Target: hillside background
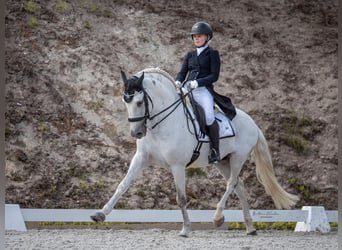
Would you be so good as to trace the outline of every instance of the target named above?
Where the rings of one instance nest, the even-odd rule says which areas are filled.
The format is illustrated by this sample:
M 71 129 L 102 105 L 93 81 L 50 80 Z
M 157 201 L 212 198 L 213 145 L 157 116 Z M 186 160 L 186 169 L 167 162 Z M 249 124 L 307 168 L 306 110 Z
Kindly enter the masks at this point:
M 121 66 L 129 76 L 149 66 L 160 67 L 175 76 L 180 68 L 184 54 L 193 48 L 189 35 L 192 24 L 203 19 L 213 26 L 214 36 L 211 46 L 219 50 L 222 62 L 220 78 L 215 87 L 217 91 L 230 97 L 235 105 L 250 114 L 263 131 L 269 143 L 278 180 L 285 189 L 301 196 L 296 208 L 306 205 L 323 205 L 327 209 L 337 209 L 337 37 L 337 0 L 271 0 L 181 1 L 149 0 L 144 1 L 38 0 L 8 1 L 6 5 L 5 33 L 6 109 L 5 149 L 6 155 L 6 203 L 17 203 L 26 208 L 101 208 L 108 200 L 125 174 L 135 150 L 135 141 L 129 134 L 126 110 L 121 100 L 122 86 L 119 70 Z M 149 165 L 119 201 L 115 208 L 138 209 L 177 209 L 175 189 L 170 171 Z M 189 171 L 187 182 L 188 209 L 214 209 L 225 190 L 225 182 L 216 169 L 208 166 L 197 172 Z M 248 160 L 241 175 L 245 182 L 248 199 L 252 209 L 274 209 L 272 201 L 257 181 L 253 162 Z M 239 209 L 241 205 L 234 193 L 228 201 L 228 208 Z

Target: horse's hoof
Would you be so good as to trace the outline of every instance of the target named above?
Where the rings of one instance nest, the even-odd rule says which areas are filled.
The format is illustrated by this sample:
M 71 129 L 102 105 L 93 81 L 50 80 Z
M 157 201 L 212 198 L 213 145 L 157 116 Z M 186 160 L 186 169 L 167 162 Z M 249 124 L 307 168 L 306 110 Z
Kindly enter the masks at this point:
M 257 235 L 257 231 L 255 230 L 252 231 L 248 233 L 247 234 L 247 235 L 256 236 Z
M 189 230 L 183 229 L 182 230 L 178 235 L 185 238 L 188 238 L 189 234 Z
M 103 222 L 105 219 L 105 214 L 102 212 L 96 212 L 96 213 L 90 216 L 93 221 L 96 222 Z
M 213 222 L 216 227 L 218 227 L 222 226 L 223 222 L 224 224 L 225 217 L 223 216 L 218 220 L 214 220 L 214 222 Z
M 177 234 L 181 237 L 188 238 L 188 234 L 184 233 L 186 234 L 183 233 L 179 233 L 181 234 Z

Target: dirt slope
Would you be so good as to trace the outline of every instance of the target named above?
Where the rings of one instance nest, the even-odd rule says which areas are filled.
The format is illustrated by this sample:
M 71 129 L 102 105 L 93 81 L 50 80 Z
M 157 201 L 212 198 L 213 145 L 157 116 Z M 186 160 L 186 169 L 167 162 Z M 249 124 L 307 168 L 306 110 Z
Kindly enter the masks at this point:
M 135 141 L 129 136 L 126 110 L 121 100 L 122 86 L 119 71 L 120 66 L 130 75 L 150 66 L 158 66 L 175 76 L 186 52 L 193 48 L 188 33 L 193 23 L 200 20 L 209 21 L 215 32 L 211 46 L 219 50 L 222 62 L 221 74 L 215 88 L 232 99 L 234 104 L 251 115 L 264 132 L 271 148 L 277 177 L 286 190 L 300 195 L 299 209 L 302 205 L 323 205 L 328 209 L 337 209 L 337 1 L 281 0 L 248 1 L 244 0 L 210 1 L 113 1 L 18 1 L 8 0 L 6 7 L 6 135 L 6 203 L 18 203 L 23 207 L 60 208 L 99 208 L 105 204 L 126 172 L 135 147 Z M 166 170 L 150 165 L 120 200 L 115 208 L 176 208 L 175 189 L 171 174 Z M 225 183 L 215 168 L 207 167 L 187 180 L 188 207 L 194 209 L 213 209 L 225 190 Z M 256 179 L 253 163 L 248 161 L 242 173 L 251 207 L 255 209 L 271 209 L 275 206 Z M 229 208 L 239 208 L 238 198 L 233 194 L 228 203 Z

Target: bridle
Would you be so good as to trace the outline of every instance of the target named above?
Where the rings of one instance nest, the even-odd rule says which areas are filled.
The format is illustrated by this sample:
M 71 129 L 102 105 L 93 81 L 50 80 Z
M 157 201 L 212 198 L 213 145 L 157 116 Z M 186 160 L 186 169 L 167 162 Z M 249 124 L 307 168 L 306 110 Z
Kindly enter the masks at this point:
M 151 102 L 152 108 L 153 110 L 153 101 L 144 88 L 143 89 L 142 85 L 140 89 L 136 89 L 139 93 L 143 93 L 143 97 L 145 110 L 145 114 L 143 116 L 135 117 L 129 117 L 128 120 L 130 122 L 138 122 L 143 121 L 145 126 L 146 126 L 147 119 L 151 121 L 155 118 L 159 116 L 168 111 L 169 111 L 166 115 L 151 127 L 151 129 L 153 129 L 166 119 L 169 115 L 170 116 L 183 101 L 184 100 L 180 97 L 175 101 L 171 104 L 159 112 L 151 116 L 149 106 L 149 102 Z M 127 103 L 131 102 L 135 94 L 135 93 L 130 94 L 124 90 L 123 94 L 123 98 L 126 103 Z

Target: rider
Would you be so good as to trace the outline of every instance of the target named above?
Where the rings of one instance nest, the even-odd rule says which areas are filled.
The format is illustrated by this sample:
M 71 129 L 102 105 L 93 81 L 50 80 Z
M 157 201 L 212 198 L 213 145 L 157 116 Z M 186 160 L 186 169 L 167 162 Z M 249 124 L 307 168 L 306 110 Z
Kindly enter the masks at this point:
M 177 88 L 182 88 L 182 82 L 186 79 L 186 84 L 192 91 L 194 100 L 204 109 L 206 126 L 207 133 L 210 139 L 210 153 L 208 157 L 210 163 L 216 163 L 220 161 L 219 142 L 219 127 L 214 115 L 213 83 L 218 80 L 220 71 L 220 57 L 218 51 L 209 47 L 213 34 L 211 26 L 207 22 L 200 21 L 193 25 L 190 34 L 194 44 L 196 46 L 196 50 L 187 53 L 180 71 L 177 75 L 175 83 Z

